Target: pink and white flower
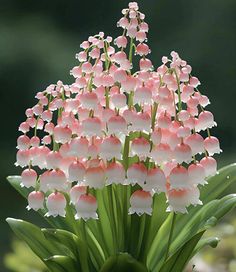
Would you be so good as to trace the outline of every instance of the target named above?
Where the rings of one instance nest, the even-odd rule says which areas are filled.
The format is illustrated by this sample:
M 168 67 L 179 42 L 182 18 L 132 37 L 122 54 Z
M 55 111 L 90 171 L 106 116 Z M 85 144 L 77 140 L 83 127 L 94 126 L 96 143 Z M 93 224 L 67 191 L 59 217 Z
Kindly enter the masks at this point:
M 150 193 L 142 190 L 137 190 L 131 195 L 130 199 L 130 203 L 131 207 L 129 209 L 129 214 L 133 214 L 136 213 L 139 215 L 146 214 L 151 215 L 152 213 L 152 197 Z
M 94 219 L 98 219 L 98 216 L 96 212 L 97 208 L 97 201 L 95 197 L 89 194 L 82 194 L 77 201 L 75 205 L 76 211 L 75 219 L 81 219 L 81 218 L 86 221 L 87 220 L 91 218 Z
M 27 208 L 28 210 L 32 209 L 36 211 L 38 211 L 40 209 L 44 209 L 44 194 L 42 192 L 38 191 L 32 191 L 28 196 L 28 204 Z
M 53 216 L 53 217 L 60 216 L 65 217 L 66 213 L 65 209 L 66 207 L 66 200 L 63 194 L 58 192 L 57 192 L 49 195 L 47 199 L 46 204 L 48 211 L 45 215 L 46 217 Z

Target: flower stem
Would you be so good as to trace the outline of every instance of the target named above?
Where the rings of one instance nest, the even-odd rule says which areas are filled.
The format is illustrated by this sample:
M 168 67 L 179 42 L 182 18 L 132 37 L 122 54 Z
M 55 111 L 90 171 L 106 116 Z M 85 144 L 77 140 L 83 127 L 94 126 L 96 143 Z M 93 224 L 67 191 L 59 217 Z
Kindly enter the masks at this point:
M 129 57 L 129 60 L 132 64 L 133 51 L 133 47 L 134 43 L 133 42 L 133 38 L 131 38 L 130 41 Z
M 155 128 L 156 115 L 158 106 L 158 105 L 155 101 L 154 104 L 152 111 L 152 118 L 151 125 L 153 132 Z
M 173 70 L 175 75 L 178 87 L 178 111 L 179 113 L 182 109 L 182 105 L 181 94 L 180 87 L 180 83 L 176 70 L 175 69 Z
M 172 219 L 171 222 L 171 226 L 168 240 L 166 253 L 165 257 L 165 261 L 166 261 L 169 255 L 170 244 L 171 244 L 173 233 L 175 222 L 176 217 L 176 213 L 173 213 Z

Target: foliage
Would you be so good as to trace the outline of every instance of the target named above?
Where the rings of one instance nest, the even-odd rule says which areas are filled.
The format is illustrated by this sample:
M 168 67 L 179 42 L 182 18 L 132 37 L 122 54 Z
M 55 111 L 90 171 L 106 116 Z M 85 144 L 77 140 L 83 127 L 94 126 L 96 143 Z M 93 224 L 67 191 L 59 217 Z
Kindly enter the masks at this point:
M 164 258 L 167 250 L 169 234 L 173 215 L 166 213 L 162 195 L 155 195 L 154 210 L 152 217 L 132 215 L 128 215 L 124 210 L 128 205 L 128 198 L 124 197 L 122 189 L 118 186 L 112 185 L 112 189 L 114 193 L 113 206 L 109 205 L 108 191 L 107 187 L 97 192 L 100 205 L 98 212 L 100 219 L 96 221 L 91 219 L 86 222 L 82 220 L 76 221 L 73 216 L 74 211 L 68 206 L 66 219 L 58 218 L 56 220 L 46 219 L 51 225 L 53 229 L 42 229 L 22 220 L 8 218 L 7 221 L 17 236 L 25 241 L 36 255 L 40 258 L 49 269 L 56 272 L 65 271 L 71 272 L 76 271 L 101 271 L 101 272 L 122 270 L 126 271 L 181 272 L 192 257 L 205 246 L 209 245 L 215 247 L 218 243 L 218 239 L 214 237 L 201 239 L 204 233 L 236 205 L 236 195 L 230 195 L 215 199 L 221 196 L 224 190 L 236 180 L 236 164 L 232 164 L 221 169 L 216 176 L 209 178 L 209 184 L 201 189 L 201 196 L 204 206 L 190 207 L 187 215 L 177 215 L 168 257 Z M 20 187 L 20 177 L 11 175 L 8 179 L 12 186 L 24 196 L 28 194 L 27 190 Z M 119 205 L 121 198 L 125 205 Z M 41 211 L 42 216 L 46 211 Z M 118 220 L 121 216 L 124 220 Z

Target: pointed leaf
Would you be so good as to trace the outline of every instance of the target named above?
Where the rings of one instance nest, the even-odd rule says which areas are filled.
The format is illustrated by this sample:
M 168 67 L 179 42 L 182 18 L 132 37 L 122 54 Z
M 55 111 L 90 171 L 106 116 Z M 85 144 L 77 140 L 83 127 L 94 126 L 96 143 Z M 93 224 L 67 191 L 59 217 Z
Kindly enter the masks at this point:
M 7 218 L 6 221 L 17 236 L 24 241 L 25 241 L 35 254 L 39 256 L 42 260 L 46 258 L 48 258 L 57 253 L 58 255 L 58 248 L 47 240 L 41 231 L 38 227 L 32 224 L 25 221 L 11 218 Z
M 234 207 L 236 203 L 236 195 L 230 195 L 218 200 L 214 200 L 209 203 L 205 205 L 198 211 L 194 214 L 182 215 L 177 215 L 173 236 L 173 240 L 170 247 L 170 253 L 173 254 L 182 247 L 184 243 L 185 243 L 195 235 L 201 230 L 204 230 L 215 225 L 217 221 L 226 213 Z M 155 269 L 159 270 L 164 261 L 164 256 L 167 249 L 168 236 L 170 228 L 171 220 L 171 216 L 169 216 L 163 224 L 156 235 L 154 240 L 148 253 L 147 260 L 148 268 L 151 270 Z M 188 219 L 184 226 L 181 220 L 182 216 L 186 222 L 186 217 Z
M 44 260 L 46 265 L 47 265 L 52 272 L 84 272 L 78 268 L 77 265 L 73 259 L 67 256 L 57 255 L 56 255 Z
M 208 237 L 210 238 L 205 238 L 200 240 L 196 246 L 191 256 L 192 257 L 197 253 L 203 248 L 206 246 L 209 246 L 213 248 L 217 247 L 217 246 L 220 241 L 221 240 L 217 237 Z
M 126 253 L 121 253 L 115 256 L 112 256 L 106 260 L 105 264 L 102 267 L 100 271 L 101 272 L 144 272 L 148 272 L 147 268 L 141 263 L 139 262 L 130 255 Z
M 164 272 L 171 272 L 182 271 L 189 260 L 194 249 L 196 245 L 201 238 L 204 232 L 205 231 L 201 231 L 192 238 L 181 247 L 175 254 L 168 258 L 166 262 L 165 262 L 160 270 L 155 269 L 152 271 L 157 272 L 155 271 Z
M 88 250 L 86 245 L 84 241 L 79 238 L 79 237 L 72 233 L 64 230 L 56 229 L 42 229 L 43 232 L 47 240 L 55 242 L 61 244 L 67 248 L 71 253 L 71 257 L 76 260 L 77 260 L 77 263 L 80 263 L 81 269 L 81 270 L 85 272 L 89 272 L 88 259 Z

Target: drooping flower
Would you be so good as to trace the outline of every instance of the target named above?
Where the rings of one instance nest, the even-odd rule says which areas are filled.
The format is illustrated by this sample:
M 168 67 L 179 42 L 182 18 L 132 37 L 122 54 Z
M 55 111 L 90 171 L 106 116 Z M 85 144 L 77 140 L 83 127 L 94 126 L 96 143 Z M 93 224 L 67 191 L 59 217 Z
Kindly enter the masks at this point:
M 48 211 L 45 216 L 47 217 L 51 216 L 55 217 L 59 215 L 60 216 L 65 217 L 66 213 L 65 209 L 66 207 L 66 200 L 63 194 L 58 192 L 54 192 L 56 193 L 51 193 L 48 197 L 46 201 L 46 204 Z
M 76 219 L 84 218 L 82 219 L 87 220 L 90 218 L 94 219 L 98 219 L 98 216 L 96 212 L 97 208 L 97 202 L 95 197 L 89 194 L 82 194 L 79 198 L 75 204 L 75 207 L 77 212 L 75 216 L 75 220 Z
M 141 215 L 145 213 L 149 215 L 153 214 L 152 213 L 152 197 L 150 193 L 142 190 L 137 190 L 139 191 L 135 191 L 131 196 L 130 201 L 131 206 L 129 210 L 129 214 L 138 213 L 136 214 Z
M 38 191 L 32 191 L 28 196 L 28 204 L 27 208 L 28 210 L 32 209 L 36 211 L 40 209 L 43 209 L 44 207 L 44 194 L 42 192 Z

